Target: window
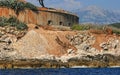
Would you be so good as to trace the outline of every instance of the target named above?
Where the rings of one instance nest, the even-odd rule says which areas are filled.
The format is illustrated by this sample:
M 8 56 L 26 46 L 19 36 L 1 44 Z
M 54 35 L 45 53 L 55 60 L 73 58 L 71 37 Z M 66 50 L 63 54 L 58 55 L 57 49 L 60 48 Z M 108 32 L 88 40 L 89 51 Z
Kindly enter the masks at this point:
M 68 26 L 71 26 L 71 23 L 68 23 Z
M 59 25 L 63 25 L 63 21 L 62 23 L 60 20 Z
M 48 20 L 47 26 L 48 25 L 52 25 L 53 24 L 52 20 Z

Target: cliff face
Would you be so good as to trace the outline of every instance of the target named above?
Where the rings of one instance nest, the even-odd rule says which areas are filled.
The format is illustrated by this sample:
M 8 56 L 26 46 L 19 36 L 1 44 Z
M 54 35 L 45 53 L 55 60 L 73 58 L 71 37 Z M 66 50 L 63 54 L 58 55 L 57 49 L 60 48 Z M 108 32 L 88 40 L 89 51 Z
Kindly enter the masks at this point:
M 71 32 L 67 31 L 63 32 L 64 31 L 55 31 L 45 30 L 42 28 L 38 28 L 40 29 L 30 29 L 26 35 L 18 41 L 15 43 L 14 44 L 15 49 L 17 49 L 19 54 L 20 54 L 24 57 L 31 58 L 38 58 L 42 55 L 50 54 L 51 55 L 60 56 L 66 53 L 68 48 L 75 50 L 77 49 L 72 45 L 70 44 L 69 40 L 66 39 L 65 35 L 68 34 L 75 34 L 75 32 Z M 59 39 L 58 41 L 56 40 Z M 68 47 L 69 46 L 71 47 Z
M 77 58 L 79 59 L 83 57 L 88 55 L 93 56 L 100 54 L 109 54 L 113 55 L 118 56 L 120 55 L 120 45 L 119 40 L 120 42 L 120 37 L 116 35 L 110 34 L 112 35 L 107 34 L 99 33 L 101 34 L 96 33 L 98 34 L 88 31 L 65 31 L 55 30 L 54 28 L 50 27 L 36 27 L 34 26 L 36 25 L 32 24 L 27 25 L 29 26 L 28 32 L 20 38 L 18 38 L 18 35 L 21 36 L 19 35 L 25 32 L 14 31 L 13 33 L 19 34 L 17 35 L 10 34 L 10 31 L 6 32 L 5 31 L 3 36 L 2 34 L 0 40 L 1 40 L 0 47 L 1 45 L 1 50 L 0 54 L 1 54 L 0 58 L 3 59 L 40 59 L 47 59 L 54 60 L 52 59 L 60 60 L 64 62 L 66 62 L 70 59 L 73 58 Z M 50 30 L 45 30 L 48 28 Z M 3 29 L 5 28 L 1 28 L 1 30 Z M 0 32 L 3 33 L 3 31 Z M 12 42 L 9 42 L 10 41 Z

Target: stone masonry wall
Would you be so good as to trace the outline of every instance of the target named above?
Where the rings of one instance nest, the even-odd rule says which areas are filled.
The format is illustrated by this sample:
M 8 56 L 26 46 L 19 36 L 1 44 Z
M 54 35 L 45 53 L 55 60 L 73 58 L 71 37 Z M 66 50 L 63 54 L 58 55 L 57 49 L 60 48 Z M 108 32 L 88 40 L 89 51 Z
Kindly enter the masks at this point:
M 64 25 L 68 26 L 79 23 L 79 18 L 75 15 L 69 13 L 59 12 L 52 11 L 46 10 L 41 10 L 37 12 L 39 13 L 36 13 L 30 10 L 26 10 L 22 12 L 20 12 L 18 16 L 16 15 L 14 11 L 8 8 L 0 8 L 0 16 L 10 17 L 8 16 L 12 15 L 18 17 L 19 20 L 26 23 L 30 24 L 31 23 L 39 25 Z

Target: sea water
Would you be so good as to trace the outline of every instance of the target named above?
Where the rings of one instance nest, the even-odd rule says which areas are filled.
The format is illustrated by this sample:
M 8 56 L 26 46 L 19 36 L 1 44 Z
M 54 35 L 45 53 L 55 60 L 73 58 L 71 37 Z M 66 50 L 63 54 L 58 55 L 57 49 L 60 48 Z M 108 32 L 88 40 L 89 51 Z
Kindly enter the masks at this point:
M 66 68 L 54 69 L 50 68 L 52 69 L 43 68 L 39 69 L 12 69 L 0 70 L 0 75 L 120 75 L 120 68 Z

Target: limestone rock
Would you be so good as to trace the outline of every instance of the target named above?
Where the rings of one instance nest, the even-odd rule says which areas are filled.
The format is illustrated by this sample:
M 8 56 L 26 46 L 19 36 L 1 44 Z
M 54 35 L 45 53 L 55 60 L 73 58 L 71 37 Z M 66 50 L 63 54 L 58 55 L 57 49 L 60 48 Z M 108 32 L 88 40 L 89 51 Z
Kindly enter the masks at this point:
M 77 33 L 77 34 L 73 36 L 69 35 L 67 35 L 67 39 L 74 45 L 78 48 L 76 49 L 79 49 L 87 51 L 91 50 L 91 46 L 94 42 L 95 39 L 94 36 L 91 35 L 86 32 L 82 33 Z
M 48 47 L 48 42 L 47 41 L 43 36 L 32 30 L 33 31 L 30 31 L 26 34 L 28 35 L 24 35 L 26 36 L 24 37 L 20 40 L 14 44 L 15 49 L 19 50 L 18 51 L 18 54 L 19 52 L 22 56 L 30 58 L 40 56 L 38 55 L 48 53 L 46 51 Z

